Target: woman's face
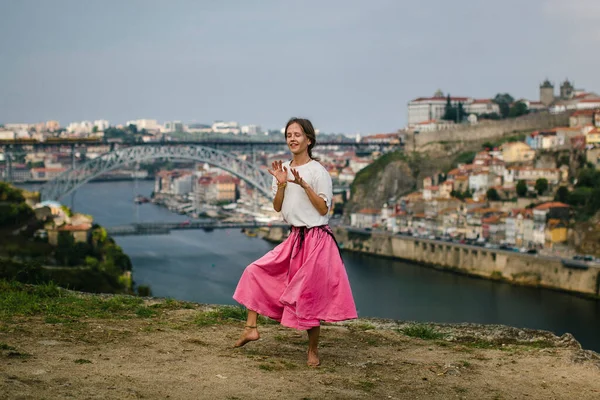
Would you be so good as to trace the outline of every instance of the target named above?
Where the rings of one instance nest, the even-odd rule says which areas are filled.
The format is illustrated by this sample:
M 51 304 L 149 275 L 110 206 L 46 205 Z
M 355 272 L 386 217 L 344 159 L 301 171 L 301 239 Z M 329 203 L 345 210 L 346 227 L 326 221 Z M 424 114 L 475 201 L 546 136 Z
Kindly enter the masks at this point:
M 287 128 L 286 135 L 286 141 L 288 146 L 290 150 L 294 155 L 301 154 L 304 152 L 307 152 L 308 147 L 311 143 L 304 132 L 301 126 L 297 123 L 293 123 Z

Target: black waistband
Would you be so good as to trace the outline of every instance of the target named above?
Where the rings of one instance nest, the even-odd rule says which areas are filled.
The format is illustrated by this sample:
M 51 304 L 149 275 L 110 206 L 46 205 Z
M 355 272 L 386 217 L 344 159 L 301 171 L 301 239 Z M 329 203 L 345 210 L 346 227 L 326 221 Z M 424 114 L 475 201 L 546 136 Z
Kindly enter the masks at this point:
M 308 228 L 310 227 L 303 226 L 297 227 L 299 226 L 292 226 L 291 228 L 292 232 L 297 231 L 299 236 L 295 240 L 299 240 L 298 251 L 296 254 L 300 251 L 303 245 L 306 233 L 312 230 L 317 229 L 322 231 L 328 234 L 334 241 L 339 252 L 341 257 L 341 251 L 338 243 L 329 225 L 321 225 Z

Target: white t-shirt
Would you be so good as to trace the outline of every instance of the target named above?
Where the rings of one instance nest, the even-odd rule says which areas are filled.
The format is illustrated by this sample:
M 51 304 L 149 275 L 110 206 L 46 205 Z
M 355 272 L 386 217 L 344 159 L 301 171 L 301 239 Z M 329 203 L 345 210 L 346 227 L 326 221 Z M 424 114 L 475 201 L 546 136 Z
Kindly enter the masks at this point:
M 311 227 L 323 225 L 327 225 L 329 218 L 329 212 L 325 216 L 320 215 L 301 186 L 289 181 L 285 188 L 284 198 L 281 211 L 281 215 L 285 221 L 293 226 L 301 227 L 302 226 Z M 331 209 L 332 199 L 333 195 L 332 190 L 332 180 L 327 170 L 318 161 L 312 160 L 307 163 L 298 167 L 294 167 L 298 172 L 301 178 L 310 185 L 315 192 L 325 201 L 329 211 Z M 293 174 L 290 169 L 290 161 L 286 161 L 282 166 L 288 168 L 288 179 L 294 180 Z M 273 177 L 272 192 L 274 197 L 277 191 L 277 179 Z

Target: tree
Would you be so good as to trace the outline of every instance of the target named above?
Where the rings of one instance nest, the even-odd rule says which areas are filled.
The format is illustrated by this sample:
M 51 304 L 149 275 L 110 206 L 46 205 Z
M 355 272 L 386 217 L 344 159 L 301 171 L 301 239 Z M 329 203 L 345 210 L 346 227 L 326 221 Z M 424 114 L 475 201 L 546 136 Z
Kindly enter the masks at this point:
M 445 110 L 444 114 L 442 118 L 444 120 L 453 120 L 454 113 L 454 109 L 452 105 L 451 104 L 451 98 L 449 93 L 447 96 L 446 106 L 445 104 Z
M 448 94 L 444 114 L 442 118 L 444 120 L 453 121 L 459 123 L 468 115 L 464 110 L 463 104 L 459 102 L 457 106 L 452 106 L 450 94 Z
M 134 134 L 134 135 L 138 133 L 137 129 L 137 125 L 131 124 L 130 123 L 127 127 L 127 129 L 130 133 Z
M 557 191 L 555 196 L 555 200 L 563 203 L 567 203 L 569 195 L 569 191 L 567 187 L 563 186 L 560 186 Z
M 500 93 L 496 95 L 492 101 L 497 104 L 498 104 L 502 118 L 507 118 L 510 110 L 510 106 L 514 101 L 514 99 L 510 94 L 506 93 L 500 94 Z
M 528 190 L 526 182 L 522 180 L 521 180 L 517 183 L 516 188 L 517 195 L 520 197 L 524 197 L 527 194 Z
M 94 125 L 92 129 L 92 133 L 97 133 L 98 131 L 98 126 Z
M 529 110 L 527 106 L 524 102 L 519 101 L 511 105 L 509 111 L 508 116 L 512 118 L 518 117 L 523 115 L 528 114 Z
M 499 201 L 500 199 L 500 197 L 496 189 L 495 188 L 491 188 L 487 190 L 486 195 L 488 200 L 493 201 Z
M 547 179 L 543 178 L 538 178 L 540 179 L 537 179 L 534 187 L 536 191 L 539 195 L 541 195 L 547 191 L 549 185 Z

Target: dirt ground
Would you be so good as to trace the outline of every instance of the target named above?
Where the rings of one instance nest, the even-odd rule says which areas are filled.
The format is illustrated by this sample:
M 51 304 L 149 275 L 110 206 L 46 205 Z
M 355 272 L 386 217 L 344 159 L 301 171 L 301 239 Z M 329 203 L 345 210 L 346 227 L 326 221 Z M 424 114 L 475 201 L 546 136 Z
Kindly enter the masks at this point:
M 168 310 L 157 319 L 91 319 L 75 326 L 60 323 L 50 324 L 41 317 L 25 318 L 0 329 L 0 399 L 366 399 L 600 399 L 600 358 L 596 353 L 582 350 L 569 335 L 559 338 L 548 333 L 518 330 L 513 328 L 464 325 L 439 325 L 447 334 L 443 340 L 429 340 L 408 336 L 397 329 L 403 325 L 392 321 L 362 320 L 344 325 L 327 325 L 323 327 L 320 354 L 322 365 L 317 368 L 306 367 L 307 334 L 275 325 L 260 326 L 261 339 L 237 350 L 231 347 L 244 324 L 236 322 L 203 326 L 192 323 L 203 307 Z

